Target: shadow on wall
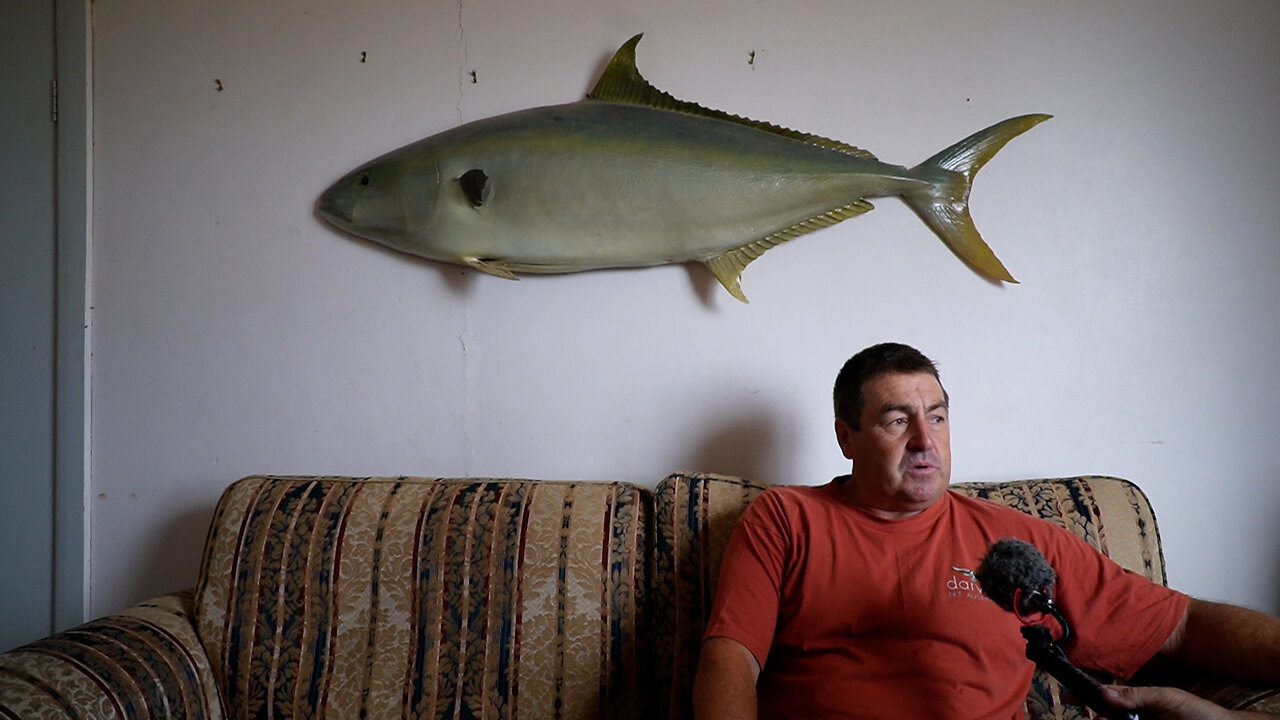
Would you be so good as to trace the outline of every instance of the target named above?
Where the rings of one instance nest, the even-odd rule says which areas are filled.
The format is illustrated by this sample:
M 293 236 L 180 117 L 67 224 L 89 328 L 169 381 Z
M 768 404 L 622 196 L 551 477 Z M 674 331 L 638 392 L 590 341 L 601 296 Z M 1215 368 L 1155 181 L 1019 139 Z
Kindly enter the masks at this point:
M 737 476 L 770 484 L 788 483 L 788 468 L 794 467 L 797 449 L 785 418 L 778 409 L 762 402 L 752 408 L 739 405 L 708 408 L 708 422 L 688 435 L 690 444 L 679 455 L 680 467 L 661 468 L 659 472 L 686 470 Z M 208 531 L 217 501 L 215 496 L 205 506 L 194 505 L 174 515 L 144 544 L 139 556 L 129 567 L 130 576 L 122 579 L 121 586 L 137 593 L 137 597 L 125 598 L 125 606 L 160 595 L 193 587 L 196 583 Z M 226 480 L 223 487 L 234 481 Z
M 781 423 L 776 412 L 762 408 L 746 413 L 739 411 L 725 412 L 717 416 L 727 418 L 723 424 L 709 427 L 707 432 L 686 454 L 688 466 L 680 469 L 736 476 L 769 484 L 780 484 L 786 482 L 784 467 L 790 466 L 795 450 L 782 438 Z
M 139 562 L 134 566 L 134 576 L 126 587 L 142 589 L 146 597 L 133 598 L 131 602 L 139 602 L 155 596 L 195 587 L 205 544 L 215 505 L 211 504 L 207 508 L 190 509 L 171 518 L 146 546 L 148 555 L 139 558 Z

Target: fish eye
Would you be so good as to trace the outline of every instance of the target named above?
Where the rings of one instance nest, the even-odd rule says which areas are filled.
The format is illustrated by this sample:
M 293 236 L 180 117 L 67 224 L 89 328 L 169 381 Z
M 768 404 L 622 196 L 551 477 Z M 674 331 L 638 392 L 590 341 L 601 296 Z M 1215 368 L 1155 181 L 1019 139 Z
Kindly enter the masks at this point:
M 363 173 L 358 180 L 359 185 L 363 187 L 367 187 L 370 183 L 370 177 L 368 173 Z

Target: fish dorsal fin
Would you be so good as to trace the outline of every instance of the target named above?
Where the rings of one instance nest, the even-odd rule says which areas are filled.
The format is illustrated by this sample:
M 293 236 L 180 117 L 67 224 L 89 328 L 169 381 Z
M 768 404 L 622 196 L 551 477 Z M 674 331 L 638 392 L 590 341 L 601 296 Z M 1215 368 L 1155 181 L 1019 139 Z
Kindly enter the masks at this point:
M 865 200 L 859 200 L 852 203 L 818 215 L 740 247 L 731 249 L 707 259 L 703 262 L 732 296 L 743 302 L 748 302 L 740 286 L 740 275 L 747 265 L 768 250 L 790 240 L 872 210 L 874 206 Z
M 757 121 L 704 107 L 692 102 L 682 101 L 654 87 L 639 73 L 636 63 L 636 48 L 643 34 L 637 34 L 624 44 L 616 53 L 587 97 L 588 99 L 628 104 L 681 112 L 698 116 L 732 122 L 840 152 L 860 157 L 875 158 L 870 152 L 842 142 L 807 133 L 803 133 L 769 123 Z

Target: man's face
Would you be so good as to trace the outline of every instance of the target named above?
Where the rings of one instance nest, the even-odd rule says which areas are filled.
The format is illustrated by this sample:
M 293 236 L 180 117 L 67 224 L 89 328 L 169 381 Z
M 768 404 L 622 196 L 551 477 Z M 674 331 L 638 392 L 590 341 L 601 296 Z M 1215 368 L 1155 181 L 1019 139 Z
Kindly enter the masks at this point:
M 942 387 L 930 373 L 878 375 L 863 384 L 865 402 L 860 415 L 860 429 L 855 430 L 842 420 L 836 419 L 836 434 L 845 456 L 855 462 L 848 497 L 865 510 L 886 517 L 897 518 L 912 515 L 926 509 L 940 498 L 948 486 L 950 474 L 948 407 Z

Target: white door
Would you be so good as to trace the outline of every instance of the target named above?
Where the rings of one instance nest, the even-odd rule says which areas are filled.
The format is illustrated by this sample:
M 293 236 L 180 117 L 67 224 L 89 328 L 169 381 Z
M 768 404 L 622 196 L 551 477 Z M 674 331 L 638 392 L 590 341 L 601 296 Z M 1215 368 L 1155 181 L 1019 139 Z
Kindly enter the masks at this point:
M 46 0 L 6 0 L 0 40 L 0 190 L 0 651 L 50 633 L 54 623 L 54 590 L 55 326 L 56 318 L 55 131 L 51 100 L 55 69 L 55 4 Z

